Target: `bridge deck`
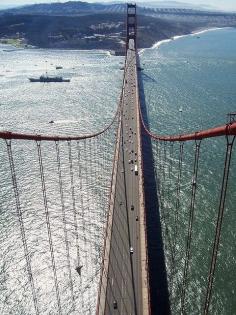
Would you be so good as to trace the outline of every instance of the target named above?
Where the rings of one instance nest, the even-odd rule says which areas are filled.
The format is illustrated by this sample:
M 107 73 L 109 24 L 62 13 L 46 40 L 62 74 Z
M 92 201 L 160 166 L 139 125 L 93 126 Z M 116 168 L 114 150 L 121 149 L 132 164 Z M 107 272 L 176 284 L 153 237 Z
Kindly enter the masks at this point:
M 145 233 L 143 233 L 143 216 L 140 210 L 142 192 L 142 188 L 140 184 L 141 169 L 140 152 L 140 142 L 138 125 L 139 121 L 138 112 L 138 97 L 136 65 L 136 53 L 133 40 L 130 40 L 126 62 L 124 83 L 124 90 L 122 102 L 123 106 L 117 145 L 117 167 L 112 214 L 111 231 L 109 238 L 109 254 L 107 268 L 107 274 L 105 288 L 104 292 L 101 292 L 100 305 L 102 301 L 105 305 L 99 309 L 99 314 L 144 314 L 143 310 L 146 306 L 148 299 L 143 297 L 146 291 L 147 282 L 145 260 L 145 237 Z M 148 315 L 148 310 L 144 313 Z M 145 261 L 141 264 L 142 259 Z

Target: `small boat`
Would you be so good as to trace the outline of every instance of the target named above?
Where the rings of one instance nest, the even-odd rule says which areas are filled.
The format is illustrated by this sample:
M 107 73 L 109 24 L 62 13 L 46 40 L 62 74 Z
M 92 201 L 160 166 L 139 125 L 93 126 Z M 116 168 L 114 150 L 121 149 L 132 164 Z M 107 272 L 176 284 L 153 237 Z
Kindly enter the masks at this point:
M 56 66 L 56 70 L 63 69 L 63 67 L 61 66 Z
M 179 109 L 179 112 L 182 112 L 183 110 L 183 108 L 181 106 Z
M 41 82 L 45 83 L 56 82 L 70 82 L 70 79 L 64 79 L 63 77 L 59 76 L 51 76 L 51 77 L 46 75 L 42 75 L 38 78 L 29 78 L 30 82 Z
M 14 49 L 3 49 L 3 52 L 13 52 L 17 50 Z

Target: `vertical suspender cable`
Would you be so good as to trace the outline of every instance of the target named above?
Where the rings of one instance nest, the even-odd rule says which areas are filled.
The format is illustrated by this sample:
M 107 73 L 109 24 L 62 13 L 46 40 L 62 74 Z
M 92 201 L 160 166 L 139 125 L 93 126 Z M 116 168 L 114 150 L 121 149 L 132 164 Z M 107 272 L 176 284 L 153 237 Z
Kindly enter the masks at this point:
M 98 194 L 99 208 L 99 212 L 100 222 L 104 223 L 103 219 L 102 206 L 102 188 L 103 184 L 102 173 L 102 168 L 101 153 L 100 149 L 101 143 L 101 136 L 98 136 L 97 147 L 97 153 L 96 153 L 98 161 L 97 164 L 97 184 Z M 101 228 L 99 227 L 100 234 L 102 232 Z M 101 239 L 102 241 L 102 236 Z M 100 256 L 100 253 L 99 254 Z
M 222 226 L 225 207 L 225 203 L 227 191 L 228 182 L 230 166 L 231 162 L 232 152 L 235 136 L 234 135 L 231 141 L 228 136 L 226 136 L 227 140 L 227 145 L 226 149 L 224 169 L 221 190 L 219 207 L 217 221 L 215 231 L 215 235 L 212 253 L 210 269 L 208 277 L 208 281 L 206 294 L 203 314 L 208 315 L 212 294 L 213 284 L 218 253 Z
M 157 144 L 158 142 L 152 139 L 153 154 L 154 164 L 154 172 L 156 180 L 157 182 L 157 160 L 156 157 L 158 148 L 157 150 Z
M 172 141 L 170 144 L 171 147 L 170 152 L 170 162 L 169 166 L 170 164 L 169 173 L 169 178 L 172 172 L 173 166 L 173 150 L 174 144 Z
M 81 206 L 82 224 L 83 235 L 84 245 L 84 249 L 83 255 L 85 258 L 86 275 L 88 272 L 88 266 L 87 247 L 87 236 L 85 226 L 85 216 L 84 197 L 84 190 L 85 188 L 83 184 L 82 164 L 81 157 L 81 153 L 79 141 L 77 142 L 78 160 L 79 172 L 80 184 L 80 188 Z
M 83 247 L 81 247 L 81 254 L 82 258 L 84 257 L 86 273 L 87 273 L 87 259 L 86 242 L 87 242 L 86 238 L 84 216 L 84 205 L 83 192 L 82 173 L 82 168 L 81 155 L 80 144 L 78 140 L 77 142 L 77 153 L 78 173 L 79 183 L 80 203 L 81 207 L 82 225 L 82 231 L 83 243 Z M 84 312 L 84 298 L 82 288 L 83 290 L 83 285 L 81 277 L 80 278 L 81 282 L 80 283 L 82 293 L 81 294 L 81 303 L 82 309 Z
M 95 234 L 95 224 L 96 220 L 94 210 L 94 203 L 95 205 L 94 198 L 94 188 L 93 190 L 94 184 L 94 180 L 95 176 L 94 169 L 94 147 L 93 138 L 89 139 L 89 168 L 88 181 L 89 185 L 91 188 L 91 194 L 89 204 L 90 204 L 89 208 L 90 208 L 89 216 L 90 226 L 90 241 L 91 247 L 90 255 L 91 253 L 92 275 L 91 282 L 93 281 L 93 276 L 95 272 L 95 258 L 94 260 L 95 252 L 95 241 L 96 243 Z M 91 288 L 91 290 L 93 286 L 91 283 Z
M 181 180 L 182 176 L 182 172 L 183 156 L 183 150 L 184 142 L 181 142 L 180 145 L 179 157 L 178 170 L 177 188 L 176 191 L 176 204 L 174 226 L 174 251 L 176 248 L 176 243 L 178 231 L 178 224 L 179 214 L 180 198 Z
M 55 261 L 53 244 L 52 237 L 50 221 L 48 205 L 48 202 L 46 188 L 44 170 L 42 157 L 41 144 L 38 140 L 37 142 L 38 158 L 39 162 L 40 174 L 42 189 L 44 205 L 47 229 L 51 259 L 54 277 L 54 282 L 56 293 L 58 308 L 59 315 L 60 314 L 62 314 L 60 296 L 58 283 L 56 267 Z
M 173 142 L 171 142 L 170 145 L 169 159 L 168 176 L 168 186 L 167 190 L 168 202 L 168 211 L 169 209 L 168 217 L 169 219 L 167 225 L 171 226 L 170 219 L 171 215 L 170 210 L 171 210 L 169 204 L 170 206 L 170 199 L 171 193 L 170 195 L 171 179 L 172 172 L 173 156 Z M 174 257 L 173 244 L 171 238 L 171 230 L 169 233 L 169 242 L 171 253 L 172 264 L 173 262 L 174 264 Z
M 165 180 L 166 176 L 165 177 L 166 160 L 166 141 L 164 141 L 163 148 L 162 166 L 162 192 L 161 190 L 162 198 L 162 208 L 163 216 L 165 223 L 167 235 L 168 233 L 168 226 L 166 220 L 168 215 L 166 207 L 166 193 L 165 188 L 166 184 Z
M 87 285 L 86 285 L 88 297 L 88 303 L 87 303 L 89 311 L 89 314 L 91 314 L 91 294 L 90 290 L 91 286 L 89 282 L 90 282 L 92 256 L 91 234 L 90 225 L 91 221 L 90 208 L 90 198 L 89 194 L 90 190 L 88 178 L 88 162 L 87 141 L 85 138 L 84 143 L 84 157 L 85 163 L 84 168 L 85 172 L 84 177 L 85 175 L 86 195 L 86 201 L 87 205 L 86 209 L 87 209 L 85 222 L 86 226 L 85 225 L 86 231 L 85 229 L 86 236 L 90 241 L 89 243 L 90 247 L 90 251 L 91 257 L 90 255 L 89 259 L 87 255 L 87 259 L 89 260 L 89 265 L 87 265 Z M 85 250 L 86 250 L 87 254 L 88 255 L 88 245 Z
M 98 186 L 99 199 L 99 203 L 100 211 L 99 210 L 100 216 L 100 221 L 103 227 L 104 222 L 103 210 L 102 197 L 103 179 L 103 170 L 102 166 L 103 164 L 101 152 L 101 145 L 102 141 L 101 140 L 101 136 L 99 136 L 97 144 L 97 154 L 99 159 L 98 168 L 98 183 L 100 183 L 101 184 L 96 186 Z M 101 226 L 99 230 L 101 234 L 103 232 L 103 228 L 102 229 Z M 103 237 L 101 237 L 101 241 L 102 241 Z M 100 244 L 101 245 L 103 243 L 100 243 Z M 102 250 L 101 253 L 99 254 L 102 254 Z
M 105 169 L 106 185 L 105 190 L 106 188 L 105 200 L 106 204 L 105 206 L 105 210 L 108 209 L 109 205 L 109 193 L 110 193 L 109 189 L 110 185 L 109 187 L 110 182 L 108 170 L 109 159 L 108 157 L 109 149 L 108 151 L 109 143 L 109 134 L 107 134 L 107 137 L 105 139 L 105 146 L 104 155 L 104 159 L 105 165 L 104 163 Z
M 193 225 L 194 217 L 195 203 L 196 195 L 197 183 L 198 169 L 199 163 L 200 147 L 201 141 L 195 141 L 195 155 L 193 171 L 192 186 L 191 196 L 191 200 L 189 212 L 188 232 L 187 237 L 186 248 L 184 266 L 183 278 L 182 282 L 181 297 L 181 314 L 185 314 L 185 298 L 187 283 L 187 277 L 189 269 L 190 254 L 192 237 Z
M 103 188 L 105 191 L 104 195 L 103 196 L 103 216 L 105 220 L 104 223 L 106 222 L 106 211 L 109 207 L 109 205 L 107 201 L 107 197 L 106 193 L 107 187 L 107 182 L 106 163 L 106 150 L 105 152 L 106 146 L 106 140 L 107 134 L 105 134 L 103 140 L 103 151 L 102 155 L 103 165 L 102 164 L 103 172 Z M 105 223 L 104 225 L 104 229 L 103 230 L 105 234 Z
M 17 214 L 20 226 L 21 235 L 24 251 L 24 255 L 25 257 L 27 270 L 31 288 L 35 311 L 37 315 L 39 315 L 39 310 L 37 297 L 35 287 L 32 271 L 31 266 L 31 262 L 30 255 L 27 244 L 25 229 L 20 201 L 18 188 L 16 175 L 14 162 L 12 150 L 11 140 L 8 141 L 6 140 L 7 149 L 10 167 L 13 187 L 16 205 Z
M 64 235 L 65 244 L 67 263 L 67 267 L 69 275 L 69 279 L 71 294 L 72 304 L 74 310 L 75 308 L 74 292 L 73 285 L 71 269 L 70 258 L 70 254 L 68 238 L 66 222 L 65 207 L 63 190 L 62 175 L 61 169 L 60 152 L 59 145 L 58 141 L 55 141 L 56 147 L 57 165 L 58 169 L 59 185 L 60 194 L 61 204 L 62 216 Z
M 163 207 L 164 203 L 163 199 L 164 199 L 163 194 L 162 177 L 162 168 L 163 163 L 162 154 L 162 142 L 159 143 L 158 158 L 158 176 L 159 192 L 159 204 L 161 208 L 161 219 L 163 219 L 162 216 Z
M 183 154 L 183 150 L 184 142 L 181 142 L 179 148 L 179 153 L 178 172 L 177 184 L 176 193 L 176 199 L 174 223 L 173 244 L 173 254 L 174 260 L 172 263 L 171 272 L 171 276 L 172 282 L 174 277 L 176 268 L 175 263 L 176 265 L 176 244 L 178 235 L 178 219 L 179 215 L 180 197 L 180 191 L 182 174 Z
M 165 140 L 164 142 L 164 146 L 163 155 L 164 153 L 163 162 L 163 171 L 162 169 L 163 173 L 163 177 L 165 183 L 165 178 L 166 164 L 166 146 L 167 144 Z
M 161 162 L 161 158 L 162 142 L 158 141 L 159 145 L 158 152 L 157 151 L 158 157 L 158 169 L 159 179 L 160 181 L 161 173 L 162 166 Z M 161 192 L 161 187 L 160 190 Z
M 172 142 L 170 143 L 169 158 L 168 174 L 168 188 L 167 190 L 168 198 L 170 198 L 170 191 L 171 183 L 171 179 L 173 164 L 173 147 L 174 143 Z
M 160 186 L 160 174 L 159 170 L 160 160 L 159 156 L 160 158 L 160 142 L 161 141 L 157 140 L 156 153 L 155 152 L 156 156 L 156 167 L 157 189 L 157 193 L 160 200 L 160 195 L 161 191 Z M 159 203 L 161 202 L 159 199 Z
M 74 177 L 73 167 L 72 154 L 71 141 L 68 141 L 68 149 L 69 161 L 70 173 L 71 191 L 72 203 L 73 215 L 74 225 L 76 244 L 77 263 L 77 267 L 80 267 L 80 255 L 79 244 L 78 227 L 77 216 L 76 205 L 75 196 Z
M 94 158 L 95 164 L 95 182 L 96 194 L 97 204 L 96 215 L 98 219 L 97 222 L 98 224 L 96 228 L 98 234 L 100 235 L 99 240 L 96 245 L 96 247 L 98 250 L 98 252 L 96 252 L 96 256 L 98 260 L 98 264 L 100 261 L 102 252 L 101 251 L 101 242 L 102 238 L 100 232 L 101 234 L 101 230 L 100 227 L 102 219 L 101 214 L 101 202 L 100 204 L 101 198 L 100 200 L 101 193 L 101 189 L 100 184 L 101 186 L 100 175 L 100 160 L 99 147 L 100 137 L 96 137 L 94 147 L 95 145 L 95 154 Z

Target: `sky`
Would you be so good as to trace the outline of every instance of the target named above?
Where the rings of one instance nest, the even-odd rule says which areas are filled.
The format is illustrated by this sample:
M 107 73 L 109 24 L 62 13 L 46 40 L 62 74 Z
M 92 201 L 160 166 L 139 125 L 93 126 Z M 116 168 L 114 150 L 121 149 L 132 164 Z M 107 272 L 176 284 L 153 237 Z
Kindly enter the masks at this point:
M 196 5 L 201 4 L 213 6 L 214 8 L 223 10 L 232 11 L 236 11 L 236 0 L 209 0 L 204 3 L 204 1 L 202 0 L 179 0 L 179 2 L 182 2 Z M 61 2 L 66 2 L 69 0 L 0 0 L 0 7 L 9 6 L 14 6 L 26 4 L 42 3 Z M 87 2 L 103 2 L 110 3 L 108 2 L 113 2 L 116 0 L 87 0 Z M 136 0 L 137 4 L 139 1 L 145 3 L 145 0 Z M 149 2 L 158 2 L 160 1 L 151 0 L 146 1 Z M 124 2 L 125 4 L 128 0 L 124 1 L 120 0 L 119 2 Z M 86 0 L 82 0 L 80 1 L 85 1 L 86 3 Z

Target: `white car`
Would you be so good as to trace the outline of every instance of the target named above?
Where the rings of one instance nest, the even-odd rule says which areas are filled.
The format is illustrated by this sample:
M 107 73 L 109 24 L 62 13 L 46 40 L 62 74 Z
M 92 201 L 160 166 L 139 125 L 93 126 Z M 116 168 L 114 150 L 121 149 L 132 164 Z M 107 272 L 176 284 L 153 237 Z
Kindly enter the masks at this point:
M 133 254 L 134 250 L 133 251 L 133 247 L 130 247 L 130 254 Z

